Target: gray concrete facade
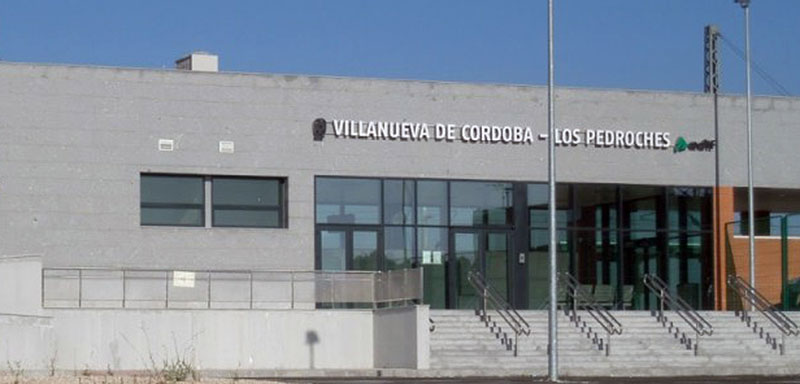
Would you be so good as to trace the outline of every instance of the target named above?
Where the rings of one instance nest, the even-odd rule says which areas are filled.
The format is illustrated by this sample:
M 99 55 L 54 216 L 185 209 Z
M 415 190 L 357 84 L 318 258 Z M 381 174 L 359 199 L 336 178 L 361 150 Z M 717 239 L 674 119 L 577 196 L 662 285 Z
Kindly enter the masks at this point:
M 195 72 L 8 63 L 0 64 L 0 254 L 40 253 L 45 266 L 111 266 L 116 267 L 314 269 L 314 177 L 328 175 L 546 181 L 546 142 L 537 137 L 546 130 L 546 89 L 542 87 L 282 75 Z M 288 181 L 288 228 L 271 229 L 149 227 L 139 225 L 139 175 L 144 172 L 287 177 Z M 670 132 L 673 144 L 679 135 L 690 141 L 714 139 L 713 100 L 706 94 L 560 88 L 556 93 L 556 128 L 599 129 Z M 655 149 L 597 148 L 580 146 L 557 148 L 559 181 L 567 182 L 713 186 L 715 181 L 714 153 Z M 530 126 L 537 138 L 533 144 L 487 144 L 454 142 L 351 139 L 328 136 L 320 143 L 312 139 L 311 122 L 316 118 L 428 123 Z M 755 185 L 769 187 L 800 188 L 800 167 L 788 166 L 800 160 L 794 135 L 800 123 L 800 98 L 757 97 L 753 105 Z M 740 186 L 746 184 L 744 98 L 725 95 L 719 99 L 720 184 Z M 222 140 L 235 142 L 235 154 L 219 153 L 217 144 Z M 174 139 L 175 151 L 158 152 L 158 139 Z

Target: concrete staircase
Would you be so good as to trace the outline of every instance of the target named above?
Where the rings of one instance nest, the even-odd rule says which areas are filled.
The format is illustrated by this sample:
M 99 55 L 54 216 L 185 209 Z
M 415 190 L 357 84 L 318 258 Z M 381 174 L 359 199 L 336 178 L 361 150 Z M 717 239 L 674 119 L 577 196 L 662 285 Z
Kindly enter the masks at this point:
M 563 312 L 559 312 L 558 343 L 560 375 L 576 377 L 599 376 L 696 376 L 719 375 L 800 375 L 800 338 L 787 336 L 784 356 L 755 331 L 732 312 L 700 312 L 714 327 L 714 335 L 701 337 L 697 346 L 697 357 L 693 352 L 695 335 L 676 314 L 668 312 L 667 316 L 677 330 L 664 327 L 649 311 L 615 311 L 611 313 L 623 324 L 623 334 L 611 336 L 609 357 L 590 336 L 606 338 L 605 332 L 584 312 L 578 312 L 593 332 L 577 328 Z M 512 341 L 514 336 L 500 317 L 492 317 L 500 329 L 490 330 L 473 311 L 433 310 L 430 315 L 437 325 L 431 336 L 431 369 L 444 375 L 463 376 L 545 376 L 547 372 L 547 311 L 521 311 L 522 316 L 532 325 L 532 336 L 519 339 L 517 358 L 502 339 L 504 331 Z M 759 326 L 764 326 L 766 332 L 777 333 L 758 315 L 753 315 Z M 800 324 L 800 313 L 790 313 L 790 317 Z M 692 342 L 679 342 L 684 333 Z

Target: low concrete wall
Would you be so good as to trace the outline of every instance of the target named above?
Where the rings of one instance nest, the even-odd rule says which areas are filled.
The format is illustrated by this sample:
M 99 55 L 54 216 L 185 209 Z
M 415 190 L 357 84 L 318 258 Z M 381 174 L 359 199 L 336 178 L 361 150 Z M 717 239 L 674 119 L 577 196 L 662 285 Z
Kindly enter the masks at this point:
M 11 315 L 1 314 L 0 319 L 0 365 L 0 370 L 8 370 L 10 366 L 15 369 L 20 368 L 26 371 L 34 369 L 44 371 L 52 369 L 57 353 L 53 335 L 52 318 L 39 316 Z
M 430 342 L 430 332 L 428 327 L 429 319 L 429 306 L 404 307 L 376 310 L 374 316 L 373 329 L 374 347 L 374 360 L 375 368 L 404 368 L 425 369 L 429 368 Z
M 0 363 L 7 362 L 28 371 L 116 371 L 151 370 L 163 368 L 164 364 L 184 360 L 199 370 L 230 371 L 259 371 L 329 369 L 429 368 L 428 306 L 422 306 L 375 310 L 316 310 L 310 309 L 276 310 L 200 309 L 41 309 L 41 261 L 39 257 L 0 257 Z
M 42 267 L 41 256 L 37 255 L 21 255 L 19 256 L 0 256 L 0 314 L 33 315 L 42 315 L 41 300 L 41 271 Z
M 198 369 L 211 370 L 317 369 L 321 368 L 364 369 L 373 367 L 372 333 L 373 321 L 371 311 L 323 311 L 161 310 L 83 310 L 52 310 L 54 318 L 54 341 L 58 348 L 57 368 L 67 370 L 146 370 L 161 367 L 164 363 L 184 359 Z

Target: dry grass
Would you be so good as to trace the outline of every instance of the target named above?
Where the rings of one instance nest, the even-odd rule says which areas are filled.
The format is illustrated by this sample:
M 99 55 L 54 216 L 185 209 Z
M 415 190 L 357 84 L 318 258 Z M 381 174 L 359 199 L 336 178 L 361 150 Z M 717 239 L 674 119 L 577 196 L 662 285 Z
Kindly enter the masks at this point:
M 152 376 L 112 376 L 108 375 L 72 376 L 33 377 L 12 375 L 8 373 L 4 372 L 0 376 L 0 384 L 102 384 L 158 384 L 167 383 L 163 378 Z M 281 382 L 274 381 L 226 379 L 202 379 L 195 381 L 190 379 L 184 383 L 213 384 L 281 384 Z

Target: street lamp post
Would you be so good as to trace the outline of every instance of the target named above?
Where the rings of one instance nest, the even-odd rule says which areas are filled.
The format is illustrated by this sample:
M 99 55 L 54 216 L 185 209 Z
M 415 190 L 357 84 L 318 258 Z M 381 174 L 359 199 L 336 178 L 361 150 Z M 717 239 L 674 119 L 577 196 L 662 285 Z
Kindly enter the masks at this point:
M 549 299 L 550 303 L 549 310 L 549 318 L 548 347 L 549 353 L 548 368 L 550 380 L 554 382 L 558 380 L 557 313 L 557 292 L 556 219 L 555 149 L 554 106 L 554 60 L 553 53 L 554 49 L 553 36 L 553 0 L 548 0 L 548 121 L 548 176 L 549 198 L 549 260 L 550 274 Z
M 750 15 L 749 10 L 750 0 L 733 0 L 743 8 L 745 17 L 745 32 L 746 78 L 746 108 L 747 130 L 747 163 L 748 195 L 748 218 L 749 240 L 749 275 L 750 285 L 754 288 L 756 287 L 755 274 L 755 249 L 754 208 L 753 175 L 752 162 L 752 139 L 751 96 L 751 70 L 750 47 Z

